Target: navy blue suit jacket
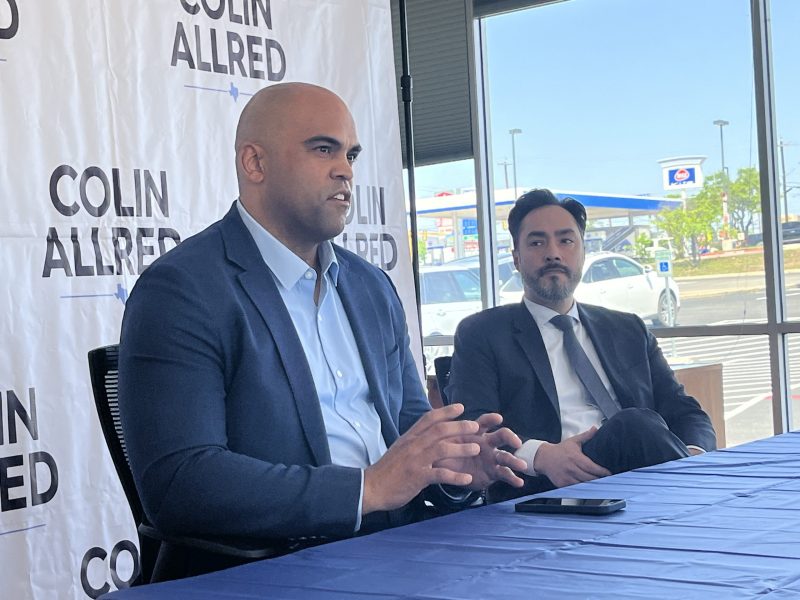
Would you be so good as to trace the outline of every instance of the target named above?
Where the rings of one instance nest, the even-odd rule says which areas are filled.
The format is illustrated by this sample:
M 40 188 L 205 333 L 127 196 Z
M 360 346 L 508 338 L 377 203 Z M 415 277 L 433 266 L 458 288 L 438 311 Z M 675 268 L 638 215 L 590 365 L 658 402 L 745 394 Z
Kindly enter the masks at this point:
M 557 392 L 548 356 L 538 327 L 528 308 L 522 303 L 488 309 L 464 319 L 457 328 L 450 380 L 446 393 L 451 400 L 465 404 L 465 417 L 473 419 L 486 412 L 500 412 L 504 418 L 504 423 L 524 440 L 535 439 L 556 443 L 561 441 L 562 433 Z M 687 445 L 695 445 L 707 450 L 716 449 L 716 436 L 708 416 L 675 378 L 653 335 L 636 315 L 578 303 L 580 319 L 593 343 L 622 408 L 636 407 L 652 409 L 662 416 L 671 431 Z
M 121 414 L 131 465 L 147 516 L 155 526 L 166 533 L 283 538 L 302 536 L 350 536 L 355 529 L 361 476 L 358 469 L 332 465 L 322 416 L 311 373 L 301 343 L 269 270 L 234 206 L 222 220 L 188 239 L 149 266 L 137 282 L 126 304 L 120 343 L 119 389 Z M 403 307 L 386 273 L 338 246 L 335 250 L 340 266 L 337 288 L 351 324 L 387 446 L 430 409 L 410 350 Z

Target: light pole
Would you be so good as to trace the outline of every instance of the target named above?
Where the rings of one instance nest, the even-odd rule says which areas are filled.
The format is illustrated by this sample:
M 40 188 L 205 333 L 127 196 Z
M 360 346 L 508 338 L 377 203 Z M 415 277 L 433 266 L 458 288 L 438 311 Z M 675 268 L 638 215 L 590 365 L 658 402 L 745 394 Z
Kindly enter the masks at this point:
M 516 154 L 515 156 L 515 136 L 522 133 L 522 129 L 514 128 L 509 130 L 509 134 L 511 135 L 512 153 L 512 169 L 514 189 L 514 194 L 515 198 L 518 196 L 517 183 Z
M 722 171 L 727 180 L 728 175 L 727 170 L 725 166 L 724 145 L 723 131 L 723 127 L 729 125 L 729 121 L 721 119 L 713 121 L 714 125 L 719 127 L 720 131 L 721 162 Z

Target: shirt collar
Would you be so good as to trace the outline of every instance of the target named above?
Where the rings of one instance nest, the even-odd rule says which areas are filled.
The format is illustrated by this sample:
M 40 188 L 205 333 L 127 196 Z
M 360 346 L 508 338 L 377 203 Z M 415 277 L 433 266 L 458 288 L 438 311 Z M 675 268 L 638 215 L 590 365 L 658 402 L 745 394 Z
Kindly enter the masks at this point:
M 237 209 L 244 223 L 254 240 L 264 261 L 272 272 L 280 285 L 288 289 L 292 288 L 305 274 L 310 269 L 309 265 L 270 233 L 247 212 L 240 199 L 237 199 Z M 319 245 L 318 257 L 323 275 L 329 274 L 335 286 L 338 281 L 339 266 L 331 241 L 326 241 Z
M 524 297 L 523 301 L 540 329 L 546 325 L 554 327 L 549 321 L 559 313 L 545 306 L 536 303 Z M 571 316 L 580 323 L 580 319 L 577 307 L 577 302 L 573 301 L 573 303 L 567 314 Z

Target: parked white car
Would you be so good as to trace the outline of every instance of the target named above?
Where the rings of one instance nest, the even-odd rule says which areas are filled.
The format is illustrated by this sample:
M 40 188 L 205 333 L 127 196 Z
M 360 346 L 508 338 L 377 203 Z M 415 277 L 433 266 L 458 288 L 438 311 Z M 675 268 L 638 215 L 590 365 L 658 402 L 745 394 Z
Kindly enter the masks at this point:
M 668 297 L 664 278 L 658 277 L 651 267 L 642 265 L 629 257 L 619 254 L 607 252 L 587 254 L 581 281 L 575 291 L 575 297 L 577 301 L 636 314 L 644 320 L 651 320 L 655 326 L 670 326 L 676 324 L 676 317 L 681 302 L 677 283 L 670 277 Z M 500 304 L 507 304 L 521 301 L 523 289 L 520 274 L 516 272 L 500 289 Z
M 420 267 L 421 309 L 423 336 L 436 335 L 453 335 L 458 324 L 463 318 L 482 309 L 480 282 L 479 278 L 468 266 L 460 265 L 429 266 Z
M 502 253 L 497 258 L 498 283 L 501 287 L 516 271 L 513 262 L 513 256 L 509 253 Z M 478 255 L 459 258 L 446 263 L 446 266 L 467 266 L 476 276 L 480 277 L 480 264 Z

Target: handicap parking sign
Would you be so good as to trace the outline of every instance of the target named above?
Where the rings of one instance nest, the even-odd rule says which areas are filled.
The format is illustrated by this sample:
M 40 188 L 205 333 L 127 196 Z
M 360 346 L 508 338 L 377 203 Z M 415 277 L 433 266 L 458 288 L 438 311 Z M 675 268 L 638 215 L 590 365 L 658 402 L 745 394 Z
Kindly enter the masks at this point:
M 667 249 L 660 249 L 655 251 L 656 271 L 658 276 L 663 277 L 669 277 L 672 273 L 672 261 L 671 252 Z

